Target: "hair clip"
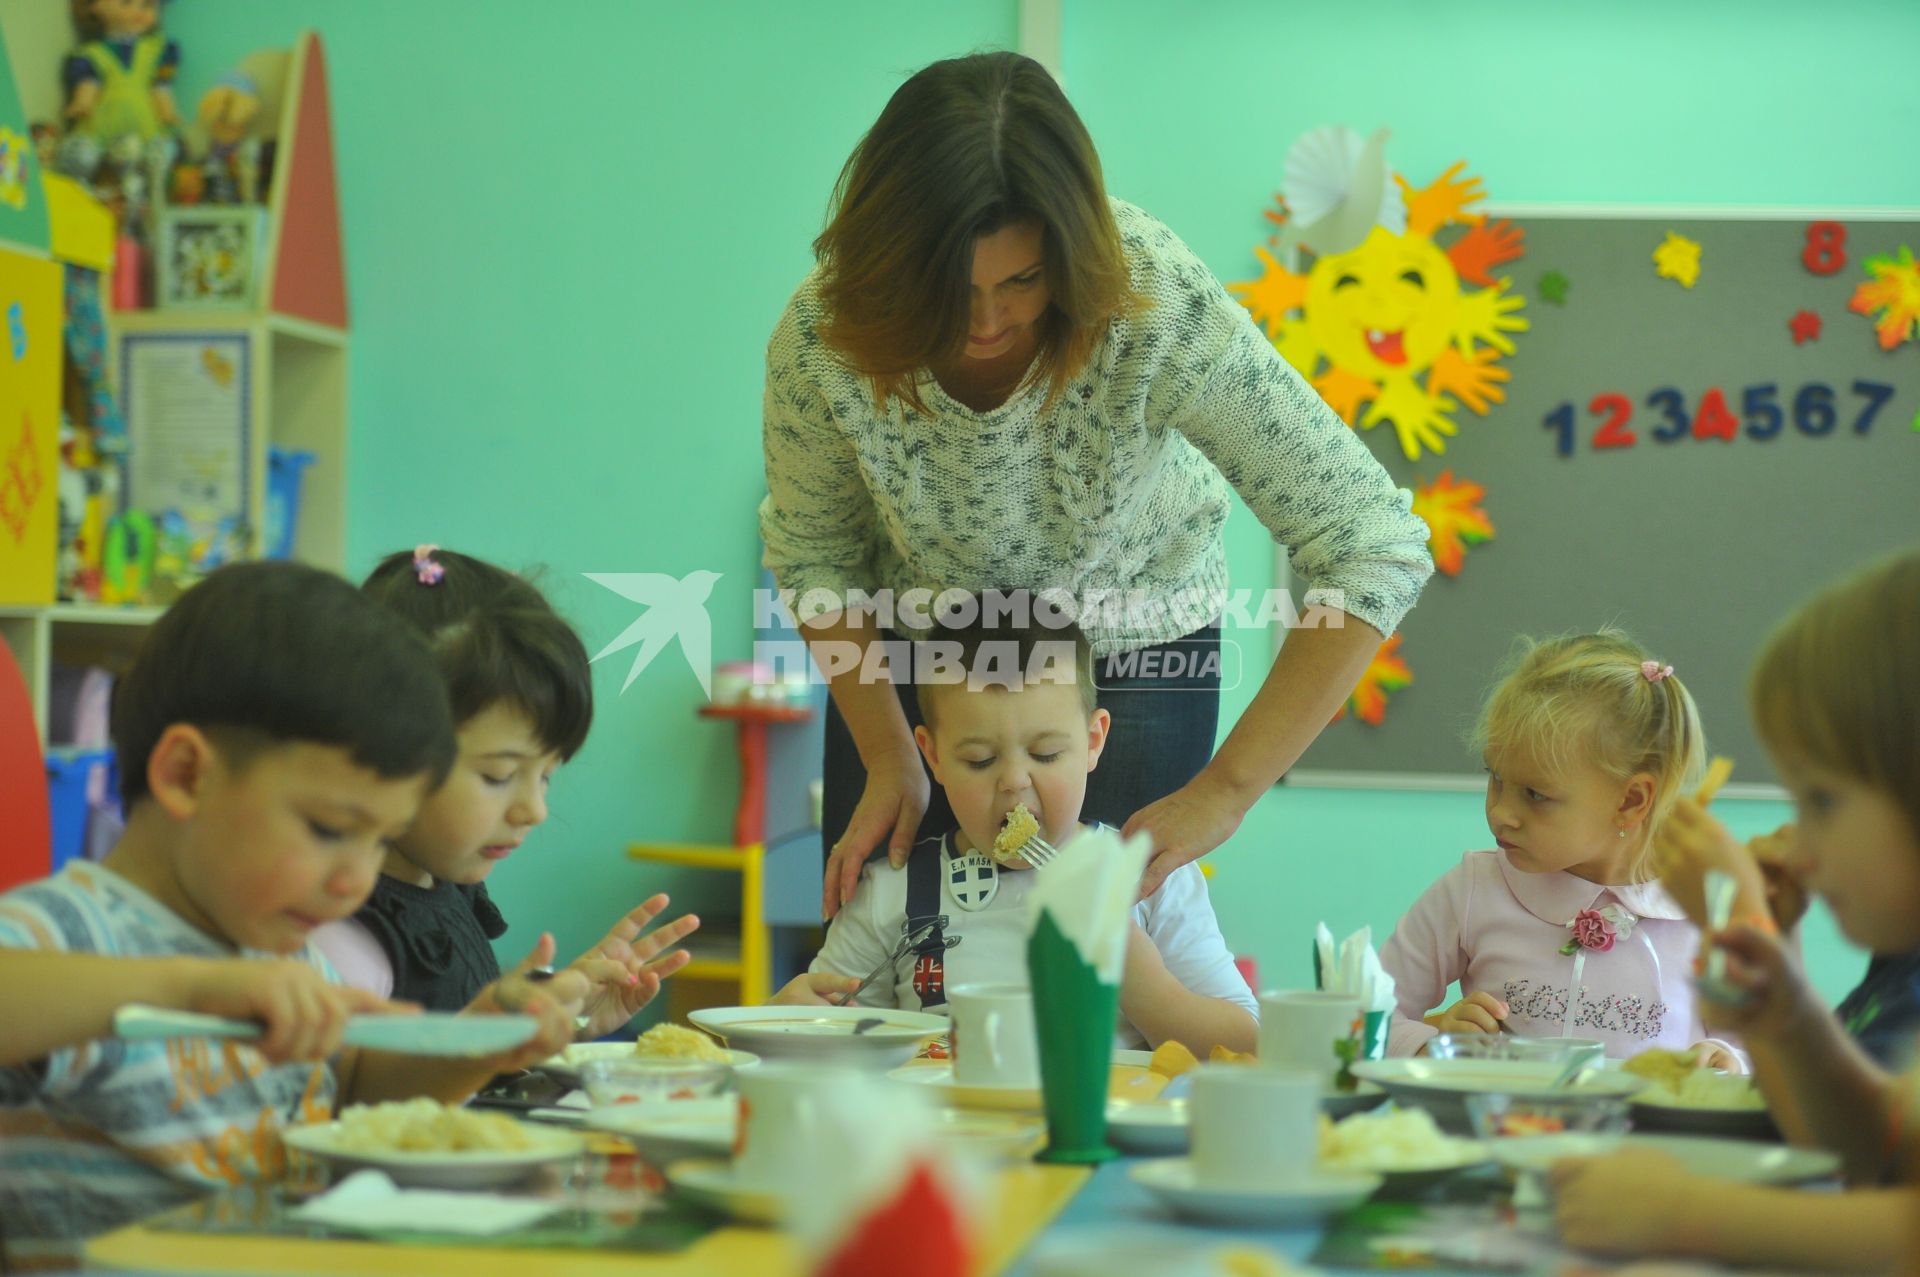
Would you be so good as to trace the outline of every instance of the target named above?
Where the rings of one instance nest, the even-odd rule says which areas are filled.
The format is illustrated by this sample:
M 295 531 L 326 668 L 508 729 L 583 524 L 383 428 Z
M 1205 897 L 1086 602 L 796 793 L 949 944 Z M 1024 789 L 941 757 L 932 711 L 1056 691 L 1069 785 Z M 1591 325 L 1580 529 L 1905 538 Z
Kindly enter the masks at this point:
M 436 561 L 430 556 L 441 547 L 431 543 L 418 545 L 414 550 L 413 563 L 417 579 L 421 584 L 432 586 L 441 582 L 445 574 L 444 565 Z
M 1669 664 L 1663 666 L 1659 661 L 1648 660 L 1641 663 L 1640 670 L 1646 680 L 1652 683 L 1657 683 L 1673 675 L 1674 671 L 1673 667 Z

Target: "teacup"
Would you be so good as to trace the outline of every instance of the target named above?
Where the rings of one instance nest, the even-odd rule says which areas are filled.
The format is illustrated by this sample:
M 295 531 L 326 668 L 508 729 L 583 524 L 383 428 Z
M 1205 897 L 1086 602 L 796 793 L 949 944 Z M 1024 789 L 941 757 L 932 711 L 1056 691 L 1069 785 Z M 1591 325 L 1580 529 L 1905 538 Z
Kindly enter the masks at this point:
M 1300 1069 L 1247 1068 L 1224 1064 L 1204 1064 L 1195 1069 L 1191 1100 L 1192 1158 L 1196 1180 L 1202 1184 L 1241 1188 L 1280 1185 L 1313 1177 L 1318 1159 L 1318 1126 L 1323 1085 L 1320 1073 Z
M 950 1041 L 955 1082 L 967 1086 L 1039 1088 L 1041 1082 L 1032 991 L 1027 985 L 1008 983 L 971 983 L 948 989 L 947 998 L 952 1024 Z
M 737 1074 L 739 1118 L 733 1148 L 735 1176 L 742 1184 L 786 1188 L 821 1173 L 823 1151 L 843 1144 L 852 1134 L 844 1126 L 858 1120 L 865 1088 L 872 1086 L 870 1076 L 849 1070 L 801 1064 L 769 1063 Z
M 1269 1068 L 1304 1069 L 1320 1076 L 1324 1087 L 1332 1084 L 1345 1064 L 1337 1047 L 1354 1037 L 1354 1022 L 1361 1018 L 1358 997 L 1312 990 L 1278 990 L 1259 994 L 1261 1013 L 1258 1040 L 1259 1063 Z

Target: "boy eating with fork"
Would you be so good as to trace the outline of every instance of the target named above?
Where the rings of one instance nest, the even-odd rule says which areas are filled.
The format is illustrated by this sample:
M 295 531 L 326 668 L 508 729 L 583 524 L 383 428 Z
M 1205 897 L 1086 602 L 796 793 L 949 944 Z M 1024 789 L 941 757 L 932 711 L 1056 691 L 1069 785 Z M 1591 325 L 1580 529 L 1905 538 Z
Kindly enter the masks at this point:
M 959 828 L 920 840 L 901 869 L 879 859 L 866 867 L 854 896 L 833 924 L 808 978 L 797 979 L 775 1001 L 816 1001 L 823 976 L 858 981 L 885 967 L 857 996 L 859 1006 L 943 1010 L 948 983 L 1026 982 L 1027 896 L 1047 852 L 1027 839 L 1057 848 L 1078 832 L 1088 775 L 1097 765 L 1111 726 L 1109 711 L 1098 707 L 1090 645 L 1079 628 L 981 622 L 964 628 L 937 627 L 915 650 L 915 688 L 922 719 L 914 738 L 934 778 L 946 793 Z M 1246 1053 L 1255 1047 L 1257 1003 L 1224 944 L 1199 868 L 1189 863 L 1135 908 L 1122 984 L 1116 1046 L 1132 1048 L 1179 1040 L 1204 1059 L 1215 1045 Z

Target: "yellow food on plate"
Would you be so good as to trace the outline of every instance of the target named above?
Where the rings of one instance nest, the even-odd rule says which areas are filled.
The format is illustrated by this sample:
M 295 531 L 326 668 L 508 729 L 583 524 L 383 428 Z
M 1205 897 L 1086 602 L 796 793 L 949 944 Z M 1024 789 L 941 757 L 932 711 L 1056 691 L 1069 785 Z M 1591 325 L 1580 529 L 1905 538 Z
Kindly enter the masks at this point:
M 1039 832 L 1039 825 L 1037 820 L 1024 804 L 1020 802 L 1006 817 L 1003 826 L 994 839 L 992 853 L 995 859 L 1009 863 L 1019 861 L 1018 851 Z
M 368 1153 L 449 1153 L 483 1151 L 521 1151 L 534 1145 L 522 1124 L 502 1115 L 449 1106 L 424 1098 L 406 1101 L 352 1106 L 341 1113 L 336 1147 L 341 1151 Z
M 1256 1062 L 1257 1056 L 1252 1052 L 1240 1052 L 1217 1044 L 1210 1050 L 1209 1063 L 1251 1064 Z
M 635 1043 L 635 1053 L 642 1058 L 724 1063 L 730 1059 L 727 1051 L 706 1034 L 688 1027 L 669 1023 L 662 1023 L 654 1026 L 638 1037 Z
M 1199 1060 L 1189 1048 L 1177 1040 L 1167 1040 L 1153 1051 L 1147 1066 L 1150 1072 L 1168 1079 L 1180 1076 L 1198 1066 Z
M 1697 1057 L 1693 1051 L 1679 1051 L 1657 1048 L 1650 1048 L 1624 1061 L 1621 1067 L 1625 1071 L 1677 1092 L 1683 1087 L 1687 1079 L 1697 1069 Z
M 1405 1172 L 1455 1166 L 1468 1159 L 1475 1149 L 1471 1141 L 1457 1140 L 1442 1133 L 1430 1114 L 1423 1109 L 1389 1107 L 1372 1113 L 1355 1114 L 1336 1124 L 1322 1115 L 1320 1124 L 1319 1155 L 1323 1165 L 1354 1171 Z

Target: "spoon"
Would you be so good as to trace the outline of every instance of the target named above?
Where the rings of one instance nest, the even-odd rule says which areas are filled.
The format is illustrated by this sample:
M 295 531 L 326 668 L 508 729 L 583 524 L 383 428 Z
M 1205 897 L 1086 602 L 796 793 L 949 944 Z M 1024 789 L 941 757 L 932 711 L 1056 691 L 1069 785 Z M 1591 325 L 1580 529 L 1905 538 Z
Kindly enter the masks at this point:
M 1697 982 L 1701 995 L 1723 1006 L 1743 1006 L 1749 999 L 1750 993 L 1725 979 L 1726 953 L 1715 946 L 1707 955 L 1705 971 Z M 1702 877 L 1711 931 L 1716 933 L 1724 930 L 1730 921 L 1738 886 L 1733 877 L 1722 870 L 1710 869 Z

